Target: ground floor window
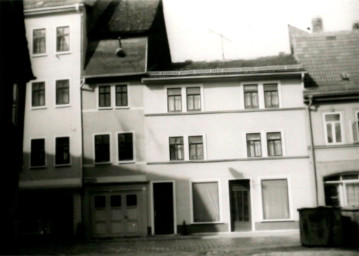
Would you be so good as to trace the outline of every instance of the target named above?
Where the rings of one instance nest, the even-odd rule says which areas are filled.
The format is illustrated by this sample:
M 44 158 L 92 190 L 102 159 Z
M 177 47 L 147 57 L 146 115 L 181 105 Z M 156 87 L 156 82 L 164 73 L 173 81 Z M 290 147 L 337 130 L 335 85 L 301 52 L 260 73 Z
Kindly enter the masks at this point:
M 331 176 L 324 179 L 325 195 L 325 199 L 326 205 L 330 206 L 351 207 L 359 207 L 359 173 L 347 173 L 349 174 L 344 174 Z
M 215 222 L 220 220 L 219 207 L 219 197 L 218 182 L 192 182 L 192 191 L 193 213 L 193 222 Z
M 262 194 L 263 214 L 263 220 L 290 219 L 289 203 L 288 190 L 288 184 L 287 179 L 267 179 L 261 181 Z

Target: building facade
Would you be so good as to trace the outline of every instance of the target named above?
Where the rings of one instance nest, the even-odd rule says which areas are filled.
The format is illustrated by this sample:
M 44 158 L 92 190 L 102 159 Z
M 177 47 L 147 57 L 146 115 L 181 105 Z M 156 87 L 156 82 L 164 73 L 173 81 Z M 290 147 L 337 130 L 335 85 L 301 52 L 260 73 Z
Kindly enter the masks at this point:
M 79 1 L 64 1 L 55 3 L 51 1 L 24 1 L 26 34 L 29 44 L 31 62 L 36 79 L 27 84 L 27 90 L 25 111 L 24 144 L 23 148 L 24 152 L 23 169 L 20 175 L 20 198 L 21 216 L 19 216 L 19 234 L 49 234 L 65 236 L 75 233 L 78 225 L 81 221 L 82 153 L 81 104 L 80 92 L 81 70 L 83 58 L 85 31 L 85 19 L 84 4 Z

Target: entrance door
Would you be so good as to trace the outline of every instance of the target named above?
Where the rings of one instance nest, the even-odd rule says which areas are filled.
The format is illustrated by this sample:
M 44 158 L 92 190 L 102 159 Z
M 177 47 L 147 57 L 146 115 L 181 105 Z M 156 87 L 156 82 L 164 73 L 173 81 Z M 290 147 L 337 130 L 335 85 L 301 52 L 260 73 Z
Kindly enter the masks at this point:
M 154 213 L 154 228 L 155 234 L 174 234 L 174 222 L 173 199 L 173 182 L 167 182 L 165 183 L 153 183 L 153 191 Z
M 247 231 L 251 230 L 250 202 L 250 185 L 249 180 L 235 180 L 229 182 L 230 192 L 230 202 L 232 231 Z
M 92 197 L 93 208 L 92 213 L 92 228 L 94 237 L 121 237 L 138 236 L 140 232 L 139 227 L 140 226 L 139 221 L 140 217 L 139 210 L 139 192 L 123 192 L 121 193 L 107 193 L 97 194 Z

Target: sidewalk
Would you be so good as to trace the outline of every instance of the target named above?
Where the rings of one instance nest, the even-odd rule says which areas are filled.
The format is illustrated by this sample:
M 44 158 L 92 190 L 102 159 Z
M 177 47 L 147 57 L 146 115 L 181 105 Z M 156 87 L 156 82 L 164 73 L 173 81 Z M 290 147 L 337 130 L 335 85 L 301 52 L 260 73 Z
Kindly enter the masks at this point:
M 174 255 L 179 256 L 220 255 L 232 255 L 283 256 L 292 255 L 297 256 L 302 255 L 329 256 L 346 255 L 350 256 L 359 255 L 359 253 L 352 250 L 344 250 L 329 248 L 306 248 L 301 246 L 298 231 L 286 231 L 284 232 L 261 232 L 239 233 L 230 233 L 210 235 L 203 234 L 199 235 L 183 236 L 160 236 L 143 238 L 96 240 L 81 242 L 54 243 L 43 245 L 24 245 L 17 248 L 16 254 L 27 255 L 113 255 L 136 256 L 142 255 L 155 256 L 159 255 L 164 256 Z

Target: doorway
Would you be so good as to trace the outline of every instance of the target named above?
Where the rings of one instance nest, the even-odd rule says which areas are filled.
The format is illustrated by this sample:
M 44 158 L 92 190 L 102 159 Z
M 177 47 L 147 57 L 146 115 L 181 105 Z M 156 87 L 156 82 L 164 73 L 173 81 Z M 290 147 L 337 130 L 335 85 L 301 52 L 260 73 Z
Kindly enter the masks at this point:
M 230 203 L 231 225 L 231 231 L 251 231 L 251 218 L 250 195 L 250 180 L 233 180 L 229 182 Z
M 171 234 L 175 234 L 174 225 L 174 202 L 173 198 L 174 192 L 174 182 L 160 182 L 158 183 L 153 183 L 153 204 L 154 226 L 154 234 L 158 235 Z

